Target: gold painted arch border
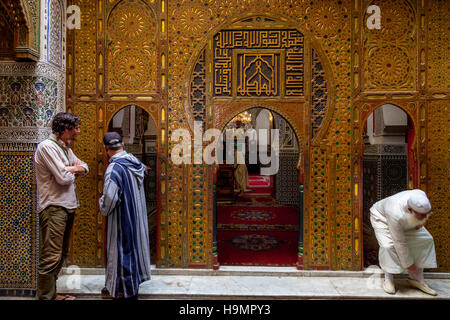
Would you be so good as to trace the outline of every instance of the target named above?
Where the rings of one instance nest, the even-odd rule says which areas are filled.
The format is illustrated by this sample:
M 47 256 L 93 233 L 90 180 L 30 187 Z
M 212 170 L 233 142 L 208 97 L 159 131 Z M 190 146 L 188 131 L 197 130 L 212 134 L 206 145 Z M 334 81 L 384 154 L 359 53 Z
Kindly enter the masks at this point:
M 312 144 L 319 145 L 326 133 L 330 125 L 335 109 L 335 83 L 332 70 L 327 58 L 319 43 L 312 34 L 300 25 L 285 17 L 273 13 L 269 14 L 261 12 L 259 13 L 250 13 L 238 15 L 226 21 L 209 31 L 205 37 L 197 47 L 188 63 L 184 77 L 184 99 L 185 117 L 187 120 L 190 129 L 193 133 L 193 125 L 190 94 L 190 84 L 192 80 L 193 70 L 204 50 L 207 52 L 212 50 L 212 39 L 215 34 L 221 30 L 232 27 L 236 24 L 252 18 L 256 18 L 260 17 L 272 20 L 271 24 L 267 24 L 265 28 L 289 28 L 297 30 L 305 36 L 305 57 L 304 64 L 308 63 L 312 66 L 312 50 L 315 50 L 324 69 L 326 77 L 328 94 L 327 104 L 326 108 L 327 112 L 316 135 L 312 140 Z M 313 67 L 309 66 L 304 68 L 305 71 L 304 76 L 304 95 L 306 111 L 306 115 L 310 119 L 311 94 L 310 79 L 312 79 L 311 71 Z M 213 104 L 210 97 L 212 88 L 206 88 L 207 92 L 207 105 L 206 107 L 207 119 L 212 120 L 212 115 L 214 111 L 209 107 Z M 211 83 L 212 66 L 206 66 L 207 70 L 206 84 Z M 257 27 L 247 26 L 248 30 Z M 303 135 L 296 131 L 298 137 Z
M 105 123 L 106 124 L 105 129 L 109 128 L 108 127 L 110 122 L 113 118 L 116 113 L 125 107 L 132 105 L 139 107 L 146 111 L 151 117 L 154 122 L 157 129 L 160 127 L 160 123 L 159 114 L 160 107 L 158 104 L 138 101 L 128 101 L 126 102 L 108 102 L 106 106 L 106 110 Z M 157 130 L 157 134 L 159 134 L 159 130 Z
M 353 247 L 356 250 L 352 250 L 353 260 L 355 264 L 359 261 L 361 266 L 364 265 L 363 258 L 363 201 L 362 197 L 363 191 L 363 169 L 362 158 L 364 150 L 363 133 L 365 123 L 370 114 L 383 105 L 390 104 L 396 106 L 406 113 L 411 120 L 414 127 L 415 137 L 412 148 L 415 158 L 413 164 L 417 169 L 415 180 L 418 183 L 412 187 L 417 188 L 421 188 L 425 185 L 426 163 L 426 132 L 425 128 L 426 116 L 425 102 L 411 101 L 401 101 L 389 98 L 384 100 L 368 101 L 361 102 L 355 105 L 353 112 L 352 158 L 352 192 L 353 242 Z
M 225 127 L 234 117 L 240 113 L 253 108 L 261 108 L 269 110 L 278 114 L 291 126 L 294 131 L 297 141 L 299 149 L 299 157 L 297 165 L 297 170 L 303 172 L 302 168 L 303 162 L 303 151 L 305 147 L 304 142 L 305 142 L 295 121 L 281 108 L 276 105 L 266 101 L 262 101 L 261 103 L 254 102 L 250 103 L 241 102 L 242 106 L 229 110 L 226 117 L 222 117 L 219 121 L 215 122 L 217 128 L 221 128 L 219 130 L 223 131 Z

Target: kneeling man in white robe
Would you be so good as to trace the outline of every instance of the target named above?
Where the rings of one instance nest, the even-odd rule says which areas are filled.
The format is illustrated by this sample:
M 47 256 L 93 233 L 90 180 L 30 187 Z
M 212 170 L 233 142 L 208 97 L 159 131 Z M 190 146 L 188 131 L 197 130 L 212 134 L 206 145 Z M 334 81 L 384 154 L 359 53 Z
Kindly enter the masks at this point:
M 434 242 L 433 238 L 429 232 L 423 226 L 431 214 L 431 204 L 424 191 L 417 189 L 400 192 L 377 202 L 370 209 L 370 220 L 380 247 L 379 250 L 379 260 L 380 266 L 385 274 L 385 280 L 383 284 L 383 288 L 385 292 L 392 294 L 396 293 L 393 274 L 399 274 L 407 270 L 409 274 L 408 282 L 412 286 L 419 289 L 428 294 L 436 296 L 436 292 L 428 286 L 424 280 L 423 271 L 424 268 L 437 268 Z

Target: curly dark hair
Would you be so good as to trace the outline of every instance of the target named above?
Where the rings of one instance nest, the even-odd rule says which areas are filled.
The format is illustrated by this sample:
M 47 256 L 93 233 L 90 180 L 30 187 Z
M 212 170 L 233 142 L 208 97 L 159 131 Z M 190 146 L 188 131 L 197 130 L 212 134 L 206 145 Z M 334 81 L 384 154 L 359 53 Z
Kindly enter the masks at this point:
M 54 116 L 52 123 L 52 132 L 55 134 L 60 134 L 64 133 L 65 129 L 67 129 L 71 130 L 80 124 L 81 120 L 76 116 L 70 113 L 64 112 L 60 112 Z

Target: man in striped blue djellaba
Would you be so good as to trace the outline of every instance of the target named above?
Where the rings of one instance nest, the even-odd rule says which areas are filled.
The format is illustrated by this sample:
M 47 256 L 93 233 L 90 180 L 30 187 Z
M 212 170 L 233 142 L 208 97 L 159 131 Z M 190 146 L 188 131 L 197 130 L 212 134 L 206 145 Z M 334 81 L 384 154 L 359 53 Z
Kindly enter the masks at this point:
M 101 215 L 107 216 L 107 259 L 105 281 L 106 287 L 102 292 L 106 289 L 113 298 L 137 299 L 139 287 L 141 283 L 150 279 L 150 252 L 147 213 L 144 189 L 144 178 L 146 174 L 146 166 L 133 155 L 125 151 L 121 136 L 115 132 L 109 132 L 104 135 L 103 141 L 109 160 L 109 165 L 106 170 L 104 177 L 103 195 L 99 201 Z

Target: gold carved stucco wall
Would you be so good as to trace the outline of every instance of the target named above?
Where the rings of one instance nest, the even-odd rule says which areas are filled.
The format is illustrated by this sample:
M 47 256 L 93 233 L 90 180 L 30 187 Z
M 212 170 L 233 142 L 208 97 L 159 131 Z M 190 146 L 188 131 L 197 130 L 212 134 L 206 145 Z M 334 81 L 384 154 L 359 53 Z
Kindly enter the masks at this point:
M 330 69 L 327 75 L 333 83 L 334 114 L 330 120 L 327 133 L 313 143 L 306 141 L 305 155 L 311 167 L 306 168 L 308 182 L 305 202 L 316 205 L 307 208 L 305 216 L 304 263 L 306 268 L 359 268 L 361 262 L 353 257 L 353 236 L 346 237 L 353 232 L 352 223 L 351 195 L 345 191 L 351 188 L 350 164 L 351 160 L 350 149 L 351 127 L 348 120 L 351 116 L 350 64 L 351 32 L 351 6 L 349 2 L 341 1 L 330 2 L 272 1 L 209 1 L 205 2 L 175 1 L 169 3 L 169 61 L 176 72 L 171 73 L 169 79 L 171 107 L 175 111 L 168 114 L 173 120 L 173 130 L 182 121 L 186 122 L 183 101 L 183 86 L 185 70 L 189 62 L 203 44 L 205 39 L 221 29 L 228 27 L 247 13 L 261 14 L 266 17 L 304 31 L 305 41 L 312 41 L 318 45 L 318 50 L 324 54 L 324 64 Z M 174 235 L 186 235 L 184 230 L 189 230 L 187 235 L 196 235 L 190 231 L 194 224 L 188 221 L 190 211 L 184 207 L 182 192 L 171 194 L 173 200 L 169 207 L 175 212 L 185 212 L 185 215 L 174 215 L 172 225 L 179 226 Z M 179 241 L 175 238 L 167 244 L 171 249 L 171 256 L 178 261 L 188 264 L 198 264 L 211 265 L 211 258 L 207 256 L 201 261 L 194 259 L 192 251 L 186 251 L 175 244 Z M 228 118 L 245 106 L 228 106 L 230 110 L 226 112 L 226 106 L 222 105 L 211 113 L 215 123 L 220 123 L 223 117 Z M 334 181 L 322 178 L 331 176 L 336 175 L 343 192 L 334 192 Z M 182 174 L 182 168 L 168 173 L 173 175 L 173 188 L 176 188 L 176 181 Z M 292 117 L 294 123 L 303 117 L 300 107 L 299 112 Z M 192 238 L 188 236 L 186 248 L 195 249 L 189 246 Z M 204 243 L 205 250 L 211 247 L 211 243 Z M 277 102 L 270 101 L 275 111 Z M 204 218 L 205 223 L 210 220 L 211 212 L 209 216 Z M 305 138 L 305 132 L 301 129 L 300 136 Z M 271 28 L 271 24 L 266 21 L 266 29 Z M 305 74 L 305 83 L 310 80 Z M 337 223 L 341 228 L 336 228 Z
M 103 134 L 107 131 L 109 123 L 116 112 L 127 105 L 135 105 L 141 107 L 149 113 L 159 130 L 157 136 L 157 151 L 160 162 L 159 181 L 165 181 L 164 167 L 166 163 L 165 147 L 167 143 L 164 132 L 167 120 L 167 107 L 166 88 L 160 79 L 166 70 L 162 62 L 162 56 L 166 56 L 166 41 L 160 26 L 160 21 L 164 15 L 155 1 L 126 1 L 102 0 L 98 1 L 69 1 L 68 5 L 76 5 L 80 7 L 82 28 L 67 32 L 67 110 L 79 115 L 82 121 L 82 132 L 75 147 L 75 152 L 89 165 L 90 173 L 76 184 L 81 204 L 77 214 L 73 236 L 71 262 L 83 266 L 102 266 L 104 262 L 104 219 L 98 211 L 98 200 L 102 192 L 104 171 L 107 164 L 102 143 Z M 166 203 L 165 194 L 160 187 L 159 199 L 160 204 Z
M 379 5 L 382 13 L 382 30 L 367 30 L 365 9 L 373 2 L 358 0 L 312 1 L 292 0 L 174 0 L 134 1 L 93 0 L 71 2 L 80 6 L 82 14 L 81 29 L 68 32 L 67 75 L 67 108 L 82 116 L 83 130 L 75 151 L 90 165 L 91 173 L 77 186 L 82 204 L 75 222 L 72 261 L 85 267 L 103 265 L 103 220 L 98 214 L 97 201 L 100 194 L 104 164 L 101 138 L 114 112 L 122 106 L 133 103 L 145 107 L 156 120 L 159 133 L 158 267 L 213 267 L 212 222 L 212 184 L 213 168 L 203 165 L 174 165 L 168 158 L 176 141 L 171 141 L 170 134 L 181 127 L 189 130 L 193 116 L 189 88 L 194 71 L 203 77 L 206 110 L 203 116 L 206 126 L 220 126 L 238 112 L 252 106 L 264 104 L 283 115 L 296 129 L 303 151 L 300 169 L 305 173 L 304 268 L 359 270 L 362 266 L 361 165 L 361 132 L 364 118 L 377 107 L 387 102 L 396 104 L 406 110 L 414 121 L 417 140 L 416 148 L 419 186 L 429 192 L 435 212 L 429 224 L 430 231 L 435 237 L 440 270 L 449 270 L 448 226 L 449 220 L 446 211 L 449 202 L 448 157 L 449 120 L 448 56 L 447 44 L 449 31 L 444 26 L 449 7 L 447 1 L 381 1 L 372 3 Z M 290 110 L 283 97 L 217 99 L 213 94 L 212 54 L 214 34 L 257 16 L 264 18 L 262 22 L 255 20 L 243 29 L 292 29 L 302 33 L 305 41 L 305 63 L 312 63 L 313 49 L 324 68 L 328 91 L 328 107 L 317 135 L 311 137 L 312 66 L 305 67 L 303 95 L 290 103 L 298 106 L 298 113 Z M 205 61 L 205 70 L 194 70 L 198 59 Z M 236 51 L 235 55 L 251 53 Z

